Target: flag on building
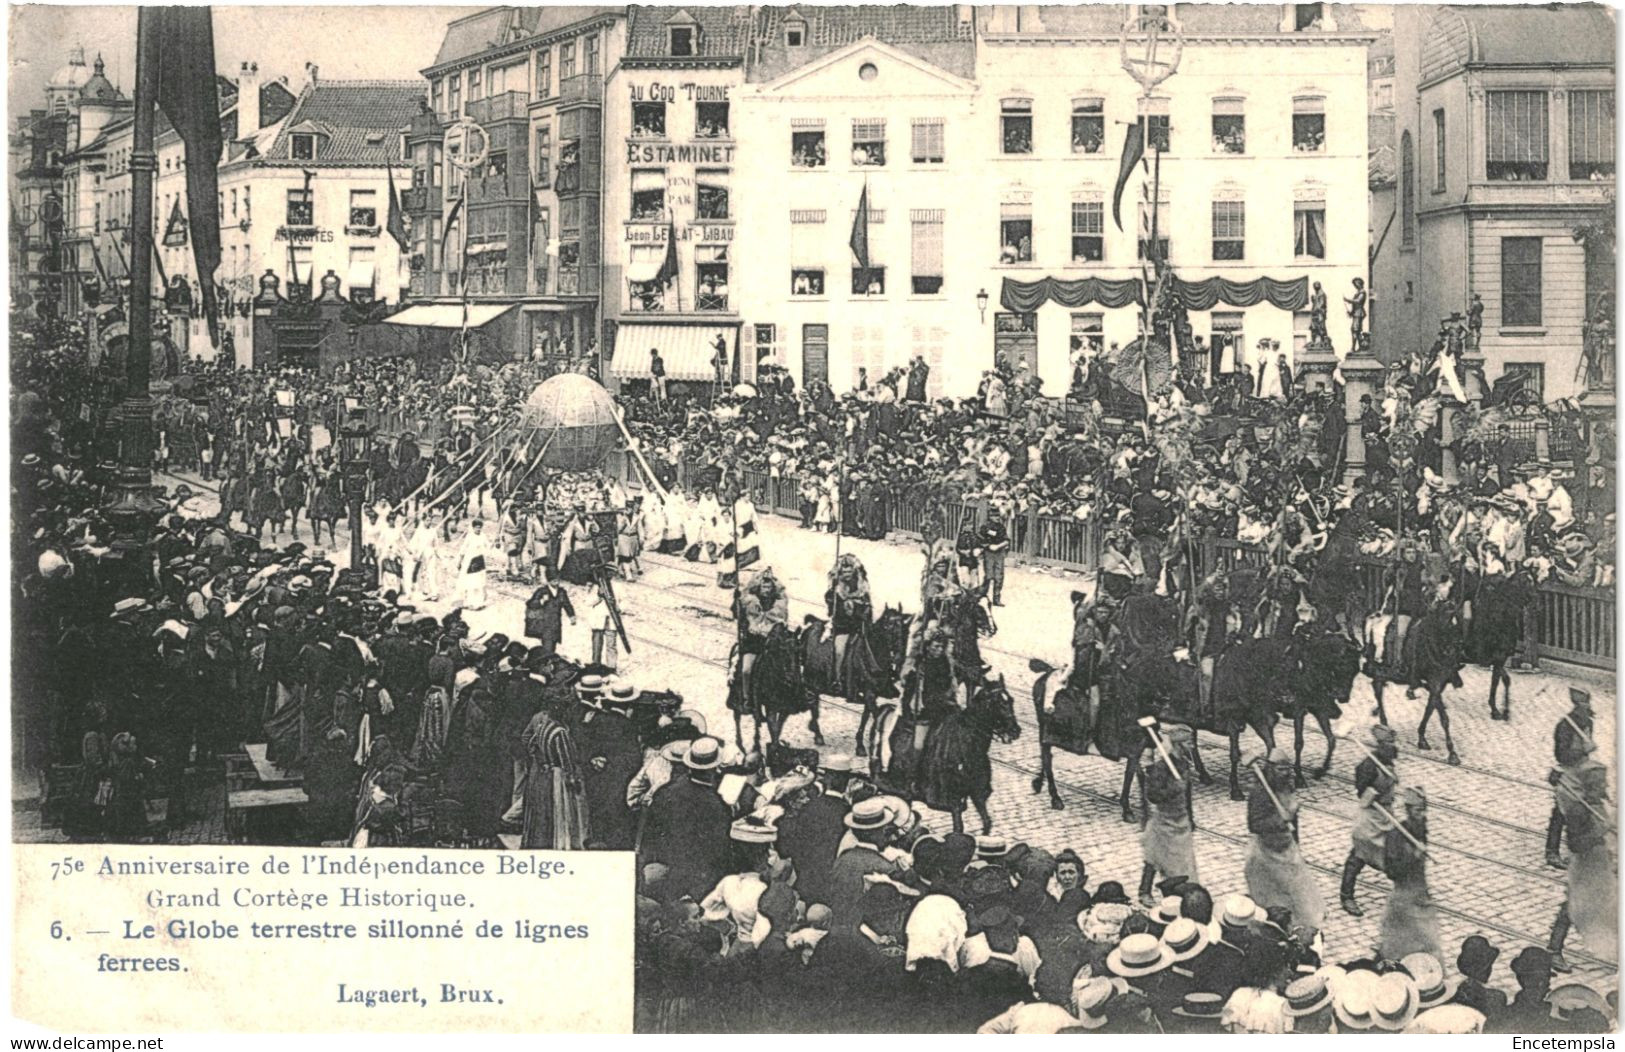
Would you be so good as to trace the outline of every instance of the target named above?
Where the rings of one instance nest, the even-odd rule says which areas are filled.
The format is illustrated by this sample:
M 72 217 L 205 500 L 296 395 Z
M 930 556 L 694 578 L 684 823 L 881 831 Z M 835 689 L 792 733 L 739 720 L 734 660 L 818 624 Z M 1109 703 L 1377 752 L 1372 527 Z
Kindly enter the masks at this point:
M 1113 218 L 1119 230 L 1123 229 L 1121 217 L 1121 200 L 1128 181 L 1136 165 L 1140 163 L 1144 152 L 1144 132 L 1141 123 L 1134 123 L 1127 127 L 1124 150 L 1121 160 L 1113 198 Z
M 678 278 L 679 268 L 677 246 L 677 236 L 674 221 L 668 221 L 668 228 L 665 255 L 661 265 L 654 278 L 655 282 L 662 285 Z
M 454 202 L 446 217 L 441 239 L 439 255 L 443 265 L 447 257 L 446 251 L 452 231 L 455 227 L 461 232 L 459 222 L 465 200 L 460 196 Z M 462 238 L 465 245 L 467 238 Z
M 184 143 L 188 214 L 193 255 L 212 345 L 219 346 L 219 335 L 216 321 L 214 277 L 221 255 L 217 169 L 223 145 L 219 111 L 211 7 L 163 6 L 143 12 L 154 20 L 150 28 L 157 36 L 157 103 Z
M 387 209 L 386 229 L 398 245 L 402 255 L 410 255 L 410 244 L 398 193 L 393 180 L 392 167 L 386 167 L 389 199 Z
M 870 257 L 869 234 L 870 211 L 867 193 L 867 184 L 866 179 L 854 217 L 849 243 L 859 267 L 860 279 L 860 287 L 867 292 L 868 274 L 871 264 Z

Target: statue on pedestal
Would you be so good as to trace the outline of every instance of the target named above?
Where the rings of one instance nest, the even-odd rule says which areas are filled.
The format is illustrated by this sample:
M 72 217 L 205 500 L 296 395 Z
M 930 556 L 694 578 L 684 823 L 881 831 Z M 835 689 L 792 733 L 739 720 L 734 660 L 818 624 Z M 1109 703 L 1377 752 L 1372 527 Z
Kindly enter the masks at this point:
M 1328 299 L 1320 283 L 1315 281 L 1310 299 L 1310 334 L 1306 349 L 1313 351 L 1332 349 L 1327 326 L 1328 306 Z
M 1470 337 L 1471 347 L 1474 352 L 1479 351 L 1484 305 L 1480 296 L 1476 291 L 1472 296 L 1467 315 L 1467 327 Z
M 1362 278 L 1353 278 L 1354 292 L 1353 297 L 1344 297 L 1351 324 L 1351 347 L 1359 347 L 1365 321 L 1367 296 Z

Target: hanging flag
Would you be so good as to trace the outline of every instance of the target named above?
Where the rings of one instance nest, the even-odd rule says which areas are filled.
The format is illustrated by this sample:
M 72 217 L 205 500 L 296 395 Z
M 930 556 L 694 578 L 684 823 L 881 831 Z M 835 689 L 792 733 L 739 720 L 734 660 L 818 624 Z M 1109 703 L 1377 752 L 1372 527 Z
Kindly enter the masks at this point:
M 393 179 L 392 167 L 386 166 L 389 198 L 387 208 L 386 230 L 395 239 L 403 255 L 410 255 L 410 243 L 398 194 Z
M 1135 167 L 1143 157 L 1144 149 L 1143 127 L 1138 122 L 1128 126 L 1125 140 L 1125 144 L 1113 197 L 1113 216 L 1119 231 L 1123 229 L 1121 217 L 1121 199 L 1128 181 Z
M 869 226 L 870 212 L 867 191 L 866 179 L 854 218 L 849 244 L 860 268 L 860 287 L 866 290 L 868 285 L 868 272 L 870 268 L 869 235 Z
M 654 278 L 655 283 L 663 284 L 677 279 L 679 272 L 678 254 L 676 246 L 677 240 L 674 221 L 669 221 L 665 256 L 659 269 Z
M 733 506 L 733 538 L 722 550 L 718 557 L 718 586 L 722 588 L 735 588 L 738 583 L 738 574 L 760 561 L 760 542 L 755 519 L 755 508 L 747 494 L 742 493 Z
M 163 239 L 163 244 L 167 247 L 175 247 L 184 246 L 187 242 L 187 218 L 182 214 L 180 201 L 177 197 L 173 203 L 171 214 L 167 222 Z
M 220 122 L 211 8 L 202 7 L 163 6 L 149 12 L 157 38 L 158 104 L 185 144 L 187 214 L 190 218 L 193 253 L 212 344 L 218 348 L 219 338 L 214 309 L 214 275 L 220 264 L 220 247 L 217 171 L 223 144 Z
M 446 250 L 453 228 L 457 227 L 464 203 L 464 199 L 459 197 L 454 202 L 452 207 L 445 220 L 440 247 L 440 257 L 443 262 L 446 257 Z M 464 241 L 466 245 L 466 237 Z

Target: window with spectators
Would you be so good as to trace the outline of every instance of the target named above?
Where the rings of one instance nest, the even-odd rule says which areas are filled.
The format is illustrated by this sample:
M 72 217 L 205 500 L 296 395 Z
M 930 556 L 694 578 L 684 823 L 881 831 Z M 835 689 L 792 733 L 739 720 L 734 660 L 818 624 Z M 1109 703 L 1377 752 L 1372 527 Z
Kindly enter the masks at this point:
M 632 102 L 632 135 L 636 138 L 664 138 L 666 134 L 666 106 L 664 102 L 656 101 Z
M 703 220 L 725 220 L 731 217 L 730 207 L 729 171 L 725 169 L 698 169 L 696 173 L 696 218 Z
M 854 167 L 878 167 L 886 165 L 886 131 L 885 120 L 853 120 L 853 140 L 852 163 Z
M 1615 173 L 1615 119 L 1614 92 L 1610 90 L 1576 90 L 1569 93 L 1569 179 L 1574 180 L 1613 180 Z
M 1244 100 L 1237 98 L 1214 99 L 1212 121 L 1213 153 L 1239 155 L 1246 153 L 1246 140 Z
M 350 194 L 349 227 L 371 228 L 378 226 L 377 213 L 377 191 L 373 189 L 352 189 Z
M 301 189 L 289 189 L 286 194 L 286 226 L 310 226 L 314 224 L 313 215 L 313 192 Z
M 724 139 L 730 136 L 730 104 L 726 101 L 696 102 L 696 137 Z
M 1496 181 L 1545 181 L 1548 176 L 1548 132 L 1547 93 L 1543 91 L 1488 91 L 1486 98 L 1486 178 Z
M 802 125 L 792 124 L 792 167 L 808 169 L 825 167 L 827 162 L 825 132 L 821 121 L 814 125 Z
M 662 220 L 665 216 L 666 194 L 666 178 L 664 169 L 633 169 L 632 174 L 630 219 L 635 222 L 652 222 Z
M 1298 97 L 1293 100 L 1292 129 L 1292 139 L 1293 151 L 1301 153 L 1313 153 L 1324 152 L 1326 144 L 1326 126 L 1325 99 L 1321 97 Z
M 1027 155 L 1033 153 L 1033 101 L 1027 98 L 1007 98 L 1001 102 L 1001 153 L 1008 155 Z
M 695 247 L 696 279 L 696 309 L 700 311 L 727 311 L 729 306 L 729 260 L 727 247 L 700 245 Z
M 1000 204 L 1000 235 L 999 262 L 1003 265 L 1029 263 L 1034 260 L 1034 239 L 1033 212 L 1031 203 L 1017 201 Z
M 1105 137 L 1104 100 L 1098 97 L 1084 97 L 1073 100 L 1071 114 L 1071 152 L 1075 154 L 1098 154 L 1103 149 Z

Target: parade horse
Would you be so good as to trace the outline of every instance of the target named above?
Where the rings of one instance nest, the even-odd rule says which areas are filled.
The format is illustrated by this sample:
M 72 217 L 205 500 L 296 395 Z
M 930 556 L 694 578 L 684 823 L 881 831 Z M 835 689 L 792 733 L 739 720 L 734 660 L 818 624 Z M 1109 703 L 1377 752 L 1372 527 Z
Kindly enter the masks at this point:
M 1488 703 L 1492 720 L 1510 721 L 1510 677 L 1506 670 L 1507 663 L 1518 651 L 1522 643 L 1524 607 L 1536 600 L 1535 588 L 1528 575 L 1521 571 L 1513 575 L 1488 578 L 1482 580 L 1472 601 L 1471 616 L 1466 625 L 1465 639 L 1467 660 L 1489 666 L 1491 673 Z M 1498 685 L 1502 692 L 1502 704 L 1499 712 L 1495 704 Z
M 743 751 L 742 718 L 747 714 L 752 717 L 755 750 L 760 751 L 762 725 L 767 725 L 771 744 L 779 745 L 785 721 L 791 716 L 810 711 L 817 696 L 809 691 L 803 678 L 799 636 L 782 625 L 775 625 L 751 669 L 749 688 L 747 692 L 737 643 L 730 656 L 727 706 L 733 713 L 737 746 Z
M 881 768 L 878 780 L 883 786 L 923 802 L 932 809 L 951 813 L 954 832 L 964 832 L 963 814 L 968 800 L 980 816 L 984 836 L 992 831 L 992 819 L 986 807 L 992 791 L 991 746 L 995 739 L 1006 744 L 1020 738 L 1021 728 L 1014 712 L 1014 703 L 1002 677 L 984 678 L 967 689 L 968 704 L 929 726 L 920 745 L 916 747 L 919 725 L 907 704 L 884 712 L 879 732 L 886 737 L 888 762 Z
M 1372 681 L 1378 719 L 1387 726 L 1383 692 L 1387 683 L 1403 684 L 1412 689 L 1426 688 L 1427 704 L 1418 729 L 1417 748 L 1424 751 L 1432 748 L 1426 737 L 1426 728 L 1433 714 L 1437 710 L 1445 736 L 1448 763 L 1461 764 L 1451 734 L 1443 693 L 1446 686 L 1463 687 L 1460 673 L 1465 666 L 1465 641 L 1460 607 L 1452 601 L 1435 602 L 1425 614 L 1413 620 L 1403 635 L 1398 630 L 1398 619 L 1374 615 L 1366 621 L 1364 657 L 1365 671 Z M 1385 632 L 1382 660 L 1377 660 L 1378 632 Z
M 826 631 L 828 622 L 814 615 L 806 615 L 800 636 L 803 677 L 811 696 L 812 726 L 817 744 L 824 744 L 817 732 L 822 695 L 834 696 L 863 707 L 855 736 L 855 756 L 865 757 L 876 743 L 865 739 L 866 729 L 877 735 L 880 722 L 876 710 L 877 698 L 897 698 L 901 667 L 905 657 L 912 617 L 899 608 L 887 606 L 865 631 L 849 638 L 843 668 L 836 670 L 834 636 Z

